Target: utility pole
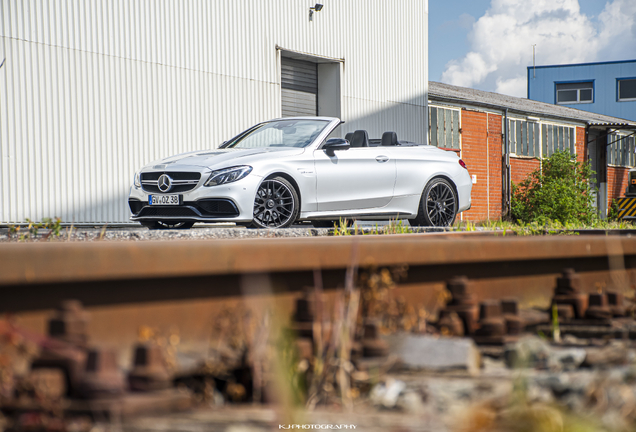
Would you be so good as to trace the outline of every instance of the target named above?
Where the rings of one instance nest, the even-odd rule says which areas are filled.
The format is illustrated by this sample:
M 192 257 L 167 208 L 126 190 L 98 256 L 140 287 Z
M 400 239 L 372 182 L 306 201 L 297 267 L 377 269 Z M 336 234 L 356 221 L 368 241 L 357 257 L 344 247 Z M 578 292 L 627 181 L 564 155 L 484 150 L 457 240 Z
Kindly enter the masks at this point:
M 536 44 L 534 44 L 532 45 L 533 49 L 533 79 L 536 78 L 535 67 L 535 52 Z

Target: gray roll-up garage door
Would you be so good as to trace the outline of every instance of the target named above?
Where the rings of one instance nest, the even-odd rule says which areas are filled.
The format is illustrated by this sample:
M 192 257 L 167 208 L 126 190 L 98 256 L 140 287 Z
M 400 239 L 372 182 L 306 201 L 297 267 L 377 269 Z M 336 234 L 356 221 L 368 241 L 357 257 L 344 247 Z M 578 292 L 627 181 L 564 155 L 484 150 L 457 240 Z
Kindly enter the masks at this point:
M 283 57 L 281 61 L 282 108 L 282 117 L 299 116 L 317 116 L 317 65 L 311 62 L 292 59 Z

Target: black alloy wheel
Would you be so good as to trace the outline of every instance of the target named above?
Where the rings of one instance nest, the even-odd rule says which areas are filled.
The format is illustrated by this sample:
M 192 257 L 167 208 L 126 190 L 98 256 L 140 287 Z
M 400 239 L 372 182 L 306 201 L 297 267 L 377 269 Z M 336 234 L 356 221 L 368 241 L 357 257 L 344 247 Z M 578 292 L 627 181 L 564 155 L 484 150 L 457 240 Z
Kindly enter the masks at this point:
M 417 217 L 411 221 L 412 225 L 440 227 L 447 227 L 452 225 L 456 217 L 458 204 L 455 190 L 449 182 L 442 178 L 435 178 L 428 183 L 422 195 Z
M 259 228 L 283 228 L 292 225 L 298 217 L 299 211 L 299 201 L 297 193 L 294 187 L 284 177 L 276 177 L 264 180 L 258 188 L 255 197 L 252 226 Z

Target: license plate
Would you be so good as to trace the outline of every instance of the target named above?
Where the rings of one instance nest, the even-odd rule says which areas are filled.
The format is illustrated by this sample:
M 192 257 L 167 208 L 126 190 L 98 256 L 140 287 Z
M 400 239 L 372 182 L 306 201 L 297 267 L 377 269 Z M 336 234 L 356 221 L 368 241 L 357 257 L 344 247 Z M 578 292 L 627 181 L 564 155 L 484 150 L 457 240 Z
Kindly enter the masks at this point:
M 148 201 L 150 205 L 180 205 L 180 199 L 181 195 L 149 195 Z

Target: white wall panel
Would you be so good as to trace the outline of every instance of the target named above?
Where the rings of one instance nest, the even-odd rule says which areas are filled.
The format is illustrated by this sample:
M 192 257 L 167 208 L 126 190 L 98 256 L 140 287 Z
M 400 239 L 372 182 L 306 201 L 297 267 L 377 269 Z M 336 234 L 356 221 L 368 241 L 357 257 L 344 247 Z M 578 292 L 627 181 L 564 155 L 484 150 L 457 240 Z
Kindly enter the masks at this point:
M 427 63 L 427 0 L 323 0 L 324 8 L 309 22 L 309 8 L 316 2 L 307 0 L 271 0 L 265 3 L 248 0 L 0 0 L 0 61 L 6 60 L 0 71 L 0 222 L 15 222 L 57 215 L 65 222 L 119 222 L 128 221 L 127 194 L 135 170 L 152 160 L 181 152 L 213 147 L 254 123 L 281 115 L 279 59 L 275 46 L 312 55 L 344 60 L 341 80 L 343 131 L 366 128 L 372 137 L 379 137 L 384 130 L 395 130 L 400 138 L 426 143 Z

